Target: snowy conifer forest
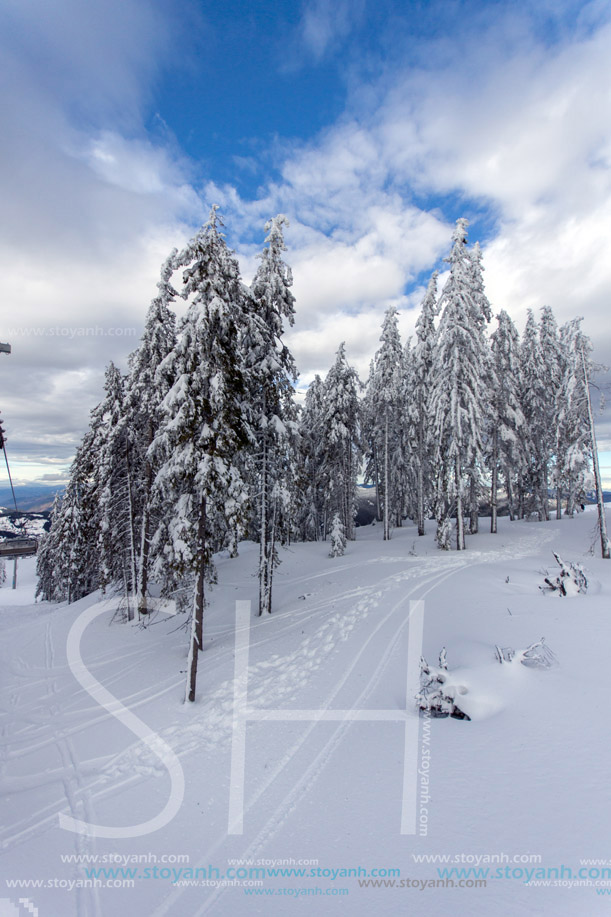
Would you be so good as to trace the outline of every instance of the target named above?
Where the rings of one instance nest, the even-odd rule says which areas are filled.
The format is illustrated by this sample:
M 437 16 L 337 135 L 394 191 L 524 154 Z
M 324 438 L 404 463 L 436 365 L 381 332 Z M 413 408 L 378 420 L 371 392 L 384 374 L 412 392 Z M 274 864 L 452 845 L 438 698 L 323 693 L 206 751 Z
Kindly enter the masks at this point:
M 609 917 L 611 906 L 609 684 L 611 549 L 607 528 L 611 495 L 611 0 L 426 0 L 273 0 L 11 0 L 0 4 L 0 200 L 0 462 L 0 917 Z
M 269 221 L 256 275 L 247 288 L 234 253 L 228 249 L 218 208 L 213 207 L 209 220 L 183 250 L 171 252 L 164 264 L 138 349 L 131 354 L 126 375 L 112 363 L 107 367 L 103 400 L 92 410 L 90 424 L 74 460 L 66 493 L 53 507 L 51 530 L 38 555 L 38 595 L 44 600 L 73 602 L 97 590 L 124 595 L 126 620 L 147 616 L 152 585 L 190 616 L 190 647 L 186 696 L 193 702 L 207 593 L 215 581 L 214 554 L 225 549 L 235 557 L 243 540 L 258 543 L 258 615 L 271 614 L 279 545 L 329 539 L 331 556 L 341 556 L 355 537 L 358 480 L 374 485 L 381 536 L 385 541 L 408 519 L 417 525 L 419 537 L 432 526 L 439 549 L 463 551 L 479 527 L 482 506 L 490 506 L 490 532 L 496 533 L 500 498 L 510 519 L 572 517 L 591 488 L 592 444 L 587 395 L 592 348 L 578 318 L 558 328 L 551 308 L 544 307 L 538 320 L 531 310 L 521 337 L 505 310 L 495 316 L 486 295 L 479 244 L 468 247 L 467 220 L 458 219 L 446 260 L 449 270 L 441 291 L 434 271 L 422 302 L 414 340 L 400 340 L 396 308 L 387 308 L 368 380 L 360 381 L 341 342 L 325 380 L 316 375 L 300 406 L 294 389 L 298 370 L 282 336 L 295 317 L 291 270 L 285 260 L 284 215 Z M 179 323 L 171 305 L 182 298 L 189 306 Z
M 551 307 L 529 316 L 521 335 L 505 310 L 496 315 L 485 293 L 481 250 L 468 242 L 466 219 L 457 220 L 442 273 L 434 270 L 423 295 L 413 339 L 401 341 L 396 307 L 385 310 L 367 380 L 360 380 L 341 341 L 329 372 L 298 395 L 296 364 L 283 338 L 297 317 L 282 214 L 268 221 L 253 282 L 244 284 L 217 208 L 184 249 L 165 259 L 140 341 L 124 372 L 109 364 L 102 396 L 74 458 L 68 485 L 53 507 L 50 531 L 39 539 L 38 556 L 19 559 L 19 584 L 0 583 L 0 623 L 4 705 L 0 780 L 6 812 L 0 835 L 8 896 L 0 905 L 64 917 L 233 915 L 310 913 L 472 915 L 604 915 L 611 883 L 611 861 L 604 860 L 608 831 L 606 698 L 611 566 L 595 447 L 592 346 L 577 318 L 558 328 Z

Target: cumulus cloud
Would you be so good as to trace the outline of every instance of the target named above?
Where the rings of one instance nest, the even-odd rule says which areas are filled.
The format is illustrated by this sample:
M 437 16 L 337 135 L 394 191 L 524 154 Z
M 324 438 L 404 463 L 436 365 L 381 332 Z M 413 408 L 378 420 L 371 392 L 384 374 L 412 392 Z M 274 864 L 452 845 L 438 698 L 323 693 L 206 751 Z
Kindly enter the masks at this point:
M 289 239 L 300 313 L 294 341 L 310 375 L 310 360 L 332 359 L 332 350 L 342 338 L 356 346 L 359 333 L 368 335 L 370 353 L 376 347 L 363 314 L 375 302 L 380 322 L 385 302 L 402 295 L 423 271 L 438 265 L 449 244 L 450 226 L 440 213 L 472 216 L 471 239 L 482 240 L 487 289 L 495 311 L 505 308 L 522 328 L 527 309 L 551 305 L 560 323 L 583 314 L 585 331 L 594 339 L 597 359 L 611 365 L 611 327 L 607 318 L 611 287 L 611 235 L 607 229 L 611 205 L 611 55 L 611 25 L 601 4 L 559 6 L 552 30 L 547 9 L 531 17 L 518 9 L 499 8 L 457 29 L 455 44 L 429 42 L 439 53 L 433 66 L 421 49 L 418 65 L 389 67 L 364 89 L 356 84 L 346 116 L 311 143 L 288 150 L 281 168 L 282 181 L 268 187 L 261 199 L 267 207 L 287 210 L 294 223 Z M 603 443 L 611 444 L 611 423 L 605 422 L 601 431 Z M 234 196 L 229 208 L 239 212 L 243 204 Z
M 170 135 L 152 140 L 142 129 L 142 110 L 155 73 L 171 50 L 172 26 L 162 18 L 162 5 L 128 0 L 84 4 L 71 0 L 56 4 L 36 1 L 4 5 L 0 34 L 0 60 L 10 88 L 0 99 L 3 138 L 0 166 L 0 193 L 4 204 L 0 231 L 0 274 L 2 290 L 1 340 L 10 341 L 13 352 L 0 366 L 4 378 L 2 403 L 12 460 L 36 467 L 71 457 L 87 423 L 90 409 L 100 400 L 104 367 L 112 359 L 121 364 L 137 344 L 147 306 L 154 293 L 159 266 L 173 246 L 182 242 L 204 213 L 189 174 L 190 167 Z
M 298 320 L 286 338 L 295 353 L 303 385 L 329 368 L 341 340 L 362 378 L 377 347 L 384 308 L 396 304 L 404 340 L 412 333 L 427 277 L 449 250 L 452 219 L 465 215 L 471 219 L 471 239 L 483 242 L 487 289 L 495 311 L 505 308 L 521 326 L 527 308 L 551 304 L 560 321 L 584 314 L 584 330 L 594 338 L 598 360 L 611 364 L 611 334 L 607 317 L 611 282 L 611 166 L 610 29 L 606 4 L 554 4 L 555 35 L 542 29 L 543 4 L 531 16 L 518 4 L 482 5 L 470 18 L 460 20 L 461 4 L 440 4 L 452 21 L 452 38 L 389 36 L 386 59 L 368 57 L 366 73 L 351 62 L 349 99 L 343 117 L 306 143 L 280 138 L 266 154 L 275 176 L 247 200 L 233 186 L 204 181 L 200 192 L 196 168 L 166 129 L 155 136 L 145 130 L 143 113 L 159 70 L 175 52 L 174 21 L 163 4 L 121 0 L 88 4 L 63 0 L 60 7 L 33 0 L 7 5 L 0 37 L 0 61 L 12 87 L 2 100 L 3 146 L 0 180 L 4 215 L 0 230 L 0 273 L 4 306 L 0 338 L 12 327 L 13 354 L 0 364 L 12 387 L 3 404 L 4 416 L 21 418 L 10 448 L 40 466 L 71 454 L 101 393 L 102 370 L 111 358 L 121 363 L 136 344 L 161 261 L 206 217 L 209 204 L 219 203 L 226 218 L 228 242 L 237 249 L 246 281 L 255 271 L 266 219 L 282 211 L 290 218 L 287 258 L 294 272 Z M 304 5 L 298 31 L 298 66 L 328 61 L 358 26 L 364 7 L 354 3 L 317 1 Z M 611 447 L 611 426 L 604 426 L 602 440 Z

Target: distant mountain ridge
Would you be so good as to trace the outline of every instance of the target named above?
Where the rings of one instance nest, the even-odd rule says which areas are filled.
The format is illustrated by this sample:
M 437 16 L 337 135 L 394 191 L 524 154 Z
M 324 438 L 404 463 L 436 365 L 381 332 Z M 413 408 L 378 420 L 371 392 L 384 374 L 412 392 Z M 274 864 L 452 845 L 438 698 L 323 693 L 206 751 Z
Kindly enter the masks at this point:
M 15 494 L 19 511 L 30 512 L 42 512 L 52 507 L 56 492 L 63 493 L 65 485 L 15 485 Z M 10 511 L 14 509 L 13 495 L 9 485 L 2 485 L 0 489 L 0 506 Z

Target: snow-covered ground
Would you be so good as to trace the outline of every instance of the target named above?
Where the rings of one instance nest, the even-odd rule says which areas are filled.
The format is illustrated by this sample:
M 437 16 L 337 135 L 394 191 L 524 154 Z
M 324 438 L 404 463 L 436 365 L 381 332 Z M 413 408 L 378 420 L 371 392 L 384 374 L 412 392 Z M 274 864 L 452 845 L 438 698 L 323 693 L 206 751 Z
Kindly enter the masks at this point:
M 48 520 L 41 514 L 29 514 L 21 516 L 0 515 L 0 530 L 6 533 L 10 532 L 16 535 L 31 537 L 36 537 L 43 534 L 45 525 Z
M 2 690 L 1 780 L 2 798 L 0 917 L 38 912 L 41 917 L 292 914 L 301 913 L 471 915 L 603 915 L 611 909 L 611 885 L 608 680 L 611 639 L 611 564 L 598 558 L 594 511 L 545 524 L 499 520 L 499 534 L 470 536 L 466 553 L 443 553 L 409 524 L 383 543 L 381 525 L 359 529 L 344 558 L 330 559 L 325 544 L 296 544 L 284 550 L 274 583 L 274 615 L 236 631 L 236 600 L 255 602 L 257 547 L 243 543 L 239 559 L 218 558 L 219 580 L 207 609 L 196 704 L 183 705 L 187 639 L 181 617 L 159 613 L 147 627 L 110 623 L 114 612 L 93 595 L 73 605 L 34 604 L 34 559 L 20 560 L 18 590 L 10 590 L 11 562 L 0 595 Z M 445 645 L 452 683 L 461 688 L 460 704 L 472 721 L 414 719 L 407 658 L 420 650 L 415 624 L 423 600 L 423 654 L 433 664 Z M 248 698 L 251 710 L 306 711 L 245 724 L 243 833 L 228 833 L 230 804 L 239 815 L 240 727 L 234 720 L 234 674 L 242 678 L 246 636 L 249 641 Z M 539 590 L 546 569 L 555 575 L 552 551 L 584 565 L 590 582 L 588 594 L 565 599 Z M 544 636 L 560 664 L 546 670 L 496 662 L 495 645 L 521 650 Z M 60 826 L 60 814 L 114 830 L 114 838 L 75 833 Z M 163 749 L 177 755 L 185 780 L 184 798 L 173 818 L 163 819 L 182 791 Z M 133 836 L 141 823 L 167 821 L 151 833 Z M 90 869 L 99 870 L 97 889 L 82 881 Z M 367 711 L 359 722 L 332 711 Z M 262 885 L 226 885 L 234 869 L 241 881 Z M 151 730 L 146 742 L 137 737 L 137 722 Z M 122 704 L 95 688 L 96 681 Z

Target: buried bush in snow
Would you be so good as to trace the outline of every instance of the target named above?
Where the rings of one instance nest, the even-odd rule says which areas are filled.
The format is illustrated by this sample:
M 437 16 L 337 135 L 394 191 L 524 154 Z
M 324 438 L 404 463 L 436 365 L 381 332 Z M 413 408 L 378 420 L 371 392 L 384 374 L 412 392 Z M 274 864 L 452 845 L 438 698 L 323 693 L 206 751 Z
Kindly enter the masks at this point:
M 581 593 L 586 593 L 588 584 L 583 568 L 580 564 L 576 564 L 563 561 L 556 552 L 553 552 L 555 558 L 560 567 L 560 572 L 554 581 L 547 575 L 544 581 L 545 585 L 538 587 L 545 592 L 549 591 L 553 592 L 556 591 L 559 595 L 571 597 Z
M 500 664 L 511 663 L 516 659 L 522 664 L 528 667 L 535 668 L 550 668 L 558 664 L 557 659 L 555 655 L 545 642 L 545 638 L 543 636 L 540 641 L 532 644 L 524 650 L 515 651 L 509 647 L 502 648 L 497 645 L 495 648 L 496 658 Z
M 333 518 L 331 533 L 330 532 L 331 549 L 328 556 L 334 557 L 343 556 L 345 551 L 347 541 L 346 538 L 344 526 L 341 520 L 339 513 L 336 512 Z
M 438 547 L 442 550 L 451 550 L 452 528 L 452 521 L 446 516 L 441 516 L 438 521 L 435 537 Z
M 469 716 L 458 707 L 455 701 L 456 697 L 466 694 L 467 690 L 464 686 L 452 684 L 451 677 L 448 672 L 447 667 L 446 651 L 445 647 L 440 651 L 439 662 L 439 668 L 429 666 L 423 656 L 420 661 L 420 690 L 416 696 L 416 700 L 420 709 L 435 717 L 444 717 L 451 716 L 458 719 L 470 720 Z

